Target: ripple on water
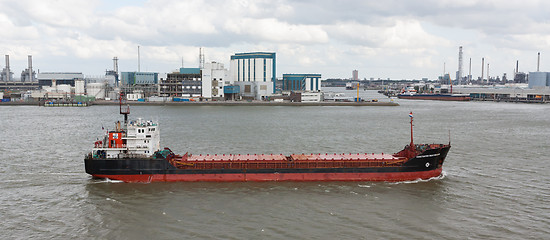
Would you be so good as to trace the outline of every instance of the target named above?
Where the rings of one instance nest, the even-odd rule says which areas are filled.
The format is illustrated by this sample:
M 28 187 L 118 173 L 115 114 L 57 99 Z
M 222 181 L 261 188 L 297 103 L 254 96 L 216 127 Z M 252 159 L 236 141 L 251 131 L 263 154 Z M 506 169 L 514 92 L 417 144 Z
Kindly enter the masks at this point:
M 95 139 L 104 132 L 102 125 L 106 127 L 120 119 L 117 106 L 96 106 L 81 108 L 0 107 L 2 136 L 17 136 L 12 138 L 0 138 L 0 209 L 3 219 L 0 223 L 4 235 L 19 239 L 35 238 L 160 239 L 191 238 L 275 239 L 332 238 L 373 239 L 464 238 L 545 239 L 550 233 L 550 178 L 545 156 L 550 156 L 549 144 L 550 106 L 500 103 L 455 103 L 431 101 L 400 101 L 400 107 L 202 107 L 142 106 L 132 107 L 132 117 L 157 118 L 161 123 L 162 144 L 176 152 L 207 153 L 273 153 L 394 152 L 408 143 L 408 111 L 415 112 L 415 142 L 446 142 L 451 129 L 453 146 L 446 160 L 442 176 L 426 181 L 413 181 L 393 183 L 376 182 L 254 183 L 168 183 L 128 184 L 106 179 L 92 179 L 83 171 L 83 157 Z

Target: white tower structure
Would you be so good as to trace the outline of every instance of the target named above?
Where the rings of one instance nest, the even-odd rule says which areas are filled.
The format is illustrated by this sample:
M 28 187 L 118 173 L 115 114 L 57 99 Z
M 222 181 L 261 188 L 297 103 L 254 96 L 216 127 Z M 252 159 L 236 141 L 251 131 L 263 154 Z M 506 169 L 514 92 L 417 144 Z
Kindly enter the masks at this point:
M 205 66 L 205 59 L 204 54 L 202 48 L 199 48 L 199 69 L 203 69 Z

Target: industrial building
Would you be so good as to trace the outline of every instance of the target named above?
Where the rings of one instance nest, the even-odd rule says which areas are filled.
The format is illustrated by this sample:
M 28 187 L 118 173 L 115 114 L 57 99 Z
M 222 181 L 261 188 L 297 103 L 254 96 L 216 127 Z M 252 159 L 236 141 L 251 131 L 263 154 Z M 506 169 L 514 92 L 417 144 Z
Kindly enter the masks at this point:
M 166 79 L 161 79 L 160 88 L 160 96 L 165 97 L 200 97 L 202 93 L 202 83 L 201 79 L 202 77 L 200 68 L 180 68 L 178 72 L 168 73 Z
M 48 86 L 52 86 L 52 84 L 61 85 L 69 85 L 73 87 L 75 86 L 75 80 L 82 80 L 84 79 L 84 75 L 80 72 L 43 72 L 37 74 L 37 77 L 39 84 L 40 87 Z
M 231 56 L 230 67 L 232 80 L 238 85 L 241 86 L 241 94 L 248 96 L 255 96 L 259 99 L 272 95 L 276 90 L 276 54 L 271 52 L 251 52 L 249 53 L 237 53 Z M 246 85 L 245 82 L 249 82 Z
M 154 72 L 122 72 L 121 75 L 121 83 L 123 86 L 142 85 L 147 85 L 158 84 L 158 73 Z
M 36 81 L 36 73 L 37 72 L 33 71 L 32 64 L 32 56 L 30 55 L 28 55 L 28 68 L 22 71 L 21 76 L 21 82 L 32 82 Z
M 141 97 L 147 97 L 152 96 L 158 94 L 158 84 L 159 82 L 158 73 L 154 72 L 141 72 L 121 72 L 120 77 L 120 85 L 121 91 L 127 94 L 132 94 L 136 92 L 142 93 L 144 95 Z M 108 75 L 114 77 L 114 76 Z
M 321 74 L 283 74 L 282 87 L 282 91 L 299 91 L 306 92 L 304 91 L 313 92 L 317 92 L 321 91 Z
M 37 72 L 33 71 L 32 64 L 32 56 L 28 54 L 28 68 L 22 71 L 21 76 L 19 83 L 29 83 L 36 82 L 36 73 Z M 0 74 L 0 82 L 15 82 L 14 75 L 13 77 L 14 73 L 11 71 L 10 64 L 9 55 L 5 55 L 5 62 L 6 66 L 5 66 Z
M 6 66 L 5 66 L 0 74 L 0 77 L 1 81 L 6 82 L 14 81 L 13 80 L 13 72 L 11 72 L 9 59 L 9 55 L 5 55 L 5 60 Z
M 529 88 L 531 88 L 550 87 L 550 72 L 530 72 L 528 78 L 528 84 Z
M 224 100 L 237 100 L 240 95 L 240 86 L 238 85 L 225 85 L 223 91 L 224 89 Z
M 32 57 L 30 54 L 28 57 L 28 68 L 21 72 L 21 78 L 18 82 L 14 77 L 10 67 L 9 55 L 5 55 L 6 65 L 0 73 L 0 91 L 22 91 L 35 90 L 39 88 L 38 81 L 37 83 L 36 73 L 32 69 Z
M 532 89 L 524 88 L 502 87 L 471 87 L 455 86 L 453 89 L 453 93 L 469 94 L 472 100 L 491 101 L 521 102 L 550 102 L 550 88 L 545 87 Z
M 202 79 L 202 97 L 206 99 L 225 100 L 224 91 L 224 87 L 228 85 L 232 82 L 229 78 L 229 73 L 227 69 L 225 69 L 223 63 L 212 62 L 204 64 L 204 68 L 202 70 L 201 81 Z
M 240 91 L 239 93 L 242 98 L 242 99 L 249 100 L 266 100 L 271 96 L 273 95 L 273 84 L 270 82 L 242 82 L 235 81 L 232 85 L 238 86 Z

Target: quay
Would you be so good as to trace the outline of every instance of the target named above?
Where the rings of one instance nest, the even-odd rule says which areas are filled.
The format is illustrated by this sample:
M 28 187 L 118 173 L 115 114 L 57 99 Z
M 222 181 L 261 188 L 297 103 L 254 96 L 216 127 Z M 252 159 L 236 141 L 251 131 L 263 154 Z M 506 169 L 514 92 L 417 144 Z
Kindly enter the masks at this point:
M 253 101 L 209 101 L 187 102 L 175 102 L 171 101 L 161 102 L 149 102 L 129 101 L 126 103 L 134 106 L 145 105 L 160 105 L 183 106 L 197 106 L 201 105 L 212 106 L 399 106 L 399 104 L 395 102 L 327 102 L 329 101 L 321 102 L 295 102 Z M 120 103 L 113 101 L 97 100 L 93 102 L 93 105 L 117 105 Z
M 128 101 L 127 104 L 134 106 L 163 106 L 167 105 L 174 106 L 399 106 L 399 104 L 395 102 L 278 102 L 256 101 L 219 101 L 185 102 L 174 102 L 170 101 L 164 102 L 148 102 Z M 0 106 L 15 106 L 19 105 L 34 106 L 44 106 L 37 101 L 12 101 L 10 102 L 1 102 Z M 86 106 L 101 105 L 117 105 L 120 103 L 113 101 L 97 100 L 92 102 L 88 102 Z M 64 107 L 64 105 L 60 105 L 59 107 Z

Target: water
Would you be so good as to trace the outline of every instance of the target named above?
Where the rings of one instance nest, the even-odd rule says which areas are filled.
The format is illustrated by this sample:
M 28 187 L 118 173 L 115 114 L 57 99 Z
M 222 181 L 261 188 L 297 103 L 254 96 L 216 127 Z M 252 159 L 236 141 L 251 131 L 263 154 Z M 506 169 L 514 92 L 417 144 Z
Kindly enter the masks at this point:
M 422 238 L 435 239 L 548 239 L 550 235 L 550 105 L 479 102 L 452 102 L 399 100 L 400 107 L 292 107 L 258 106 L 132 106 L 131 118 L 141 117 L 160 121 L 162 144 L 179 153 L 291 153 L 396 152 L 409 142 L 408 112 L 413 110 L 415 118 L 415 143 L 447 143 L 451 132 L 452 147 L 444 166 L 446 176 L 428 181 L 399 183 L 343 182 L 229 183 L 167 183 L 131 184 L 91 179 L 84 171 L 83 158 L 104 131 L 101 127 L 113 129 L 115 121 L 120 120 L 117 106 L 95 106 L 84 108 L 49 108 L 30 106 L 0 106 L 0 204 L 2 238 L 17 239 L 39 238 L 120 239 L 186 239 L 190 238 L 253 239 L 396 239 Z M 365 95 L 381 97 L 372 92 L 361 92 Z

